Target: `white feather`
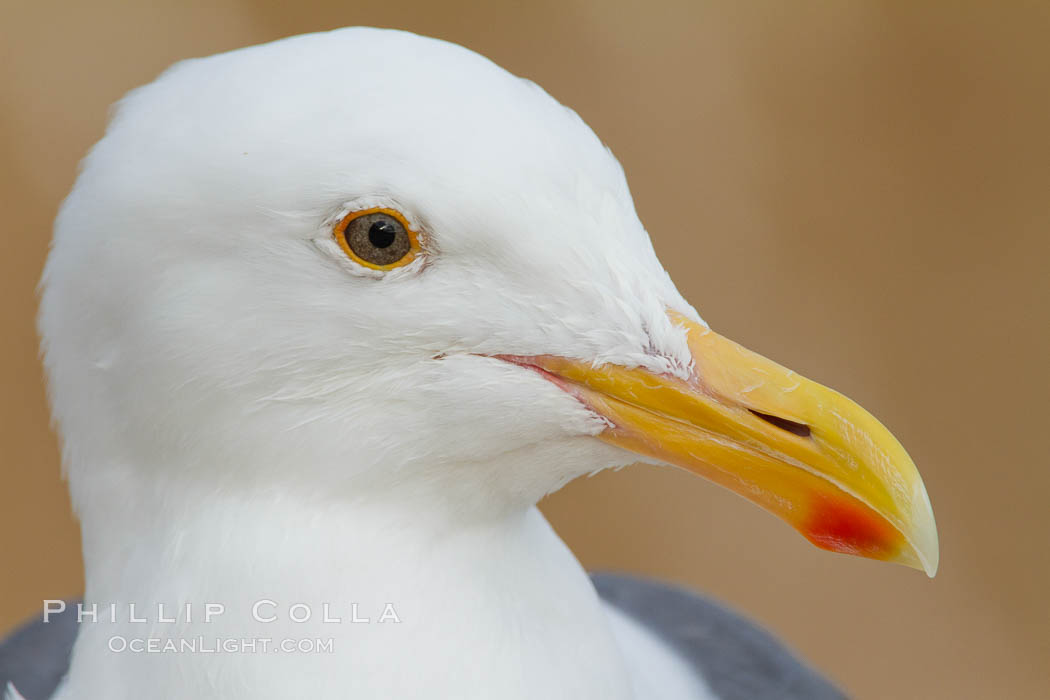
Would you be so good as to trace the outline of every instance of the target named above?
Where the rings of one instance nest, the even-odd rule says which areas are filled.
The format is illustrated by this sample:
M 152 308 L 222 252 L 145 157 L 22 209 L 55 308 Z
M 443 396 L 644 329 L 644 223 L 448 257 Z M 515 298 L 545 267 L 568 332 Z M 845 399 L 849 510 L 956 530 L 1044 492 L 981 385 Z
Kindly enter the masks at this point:
M 180 63 L 122 100 L 103 139 L 94 147 L 58 217 L 44 279 L 39 321 L 53 404 L 74 504 L 82 522 L 88 602 L 149 606 L 222 603 L 228 612 L 216 622 L 144 623 L 121 620 L 82 625 L 63 698 L 322 698 L 337 697 L 620 698 L 632 696 L 632 673 L 588 578 L 533 505 L 575 476 L 637 460 L 592 438 L 605 424 L 574 399 L 539 377 L 484 354 L 556 354 L 682 374 L 690 363 L 683 332 L 668 321 L 667 308 L 698 318 L 675 289 L 653 252 L 618 163 L 578 116 L 529 83 L 458 46 L 395 31 L 346 28 Z M 357 266 L 331 241 L 330 226 L 347 210 L 376 205 L 396 207 L 425 233 L 425 255 L 417 264 L 380 276 Z M 108 649 L 114 637 L 335 637 L 334 654 L 132 654 Z M 365 611 L 396 605 L 400 624 L 252 624 L 246 607 L 260 598 L 289 604 L 354 601 Z

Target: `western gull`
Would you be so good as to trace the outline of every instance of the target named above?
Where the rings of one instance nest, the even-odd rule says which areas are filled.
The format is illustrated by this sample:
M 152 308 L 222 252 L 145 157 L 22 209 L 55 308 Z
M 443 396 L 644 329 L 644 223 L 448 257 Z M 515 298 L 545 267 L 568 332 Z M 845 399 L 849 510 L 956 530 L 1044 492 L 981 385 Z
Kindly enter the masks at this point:
M 938 546 L 933 514 L 921 478 L 904 449 L 882 425 L 855 403 L 716 334 L 679 293 L 655 255 L 617 160 L 580 118 L 539 88 L 461 46 L 394 30 L 351 28 L 296 37 L 178 64 L 122 100 L 59 212 L 43 281 L 39 323 L 53 409 L 72 498 L 83 528 L 85 603 L 48 603 L 53 625 L 32 624 L 0 647 L 8 675 L 42 698 L 67 669 L 55 698 L 641 698 L 841 697 L 839 692 L 749 622 L 692 594 L 643 580 L 587 574 L 535 507 L 540 498 L 579 476 L 639 461 L 681 467 L 723 485 L 783 519 L 818 547 L 937 571 Z M 38 669 L 12 672 L 13 658 Z

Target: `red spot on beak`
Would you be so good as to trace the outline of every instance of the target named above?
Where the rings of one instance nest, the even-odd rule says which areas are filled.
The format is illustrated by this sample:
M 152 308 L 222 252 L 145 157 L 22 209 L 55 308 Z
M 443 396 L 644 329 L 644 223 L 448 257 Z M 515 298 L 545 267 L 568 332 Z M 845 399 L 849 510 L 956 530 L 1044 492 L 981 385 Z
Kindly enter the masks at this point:
M 815 545 L 826 550 L 884 560 L 892 558 L 899 550 L 902 540 L 901 534 L 886 520 L 869 507 L 845 494 L 840 498 L 832 498 L 825 495 L 817 496 L 811 505 L 811 514 L 801 532 Z

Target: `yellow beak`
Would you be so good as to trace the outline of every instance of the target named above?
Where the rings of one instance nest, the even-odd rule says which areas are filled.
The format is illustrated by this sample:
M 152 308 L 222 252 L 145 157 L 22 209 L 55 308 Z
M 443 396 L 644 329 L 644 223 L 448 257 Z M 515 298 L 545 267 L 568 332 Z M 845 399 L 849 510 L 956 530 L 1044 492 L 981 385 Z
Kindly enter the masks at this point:
M 695 368 L 688 380 L 608 364 L 595 367 L 586 362 L 548 356 L 527 358 L 527 363 L 543 370 L 611 424 L 600 439 L 642 455 L 686 469 L 725 486 L 785 520 L 819 548 L 905 564 L 934 576 L 938 566 L 938 540 L 933 513 L 921 476 L 900 443 L 874 417 L 843 395 L 809 380 L 681 316 L 671 314 L 676 324 L 686 329 Z

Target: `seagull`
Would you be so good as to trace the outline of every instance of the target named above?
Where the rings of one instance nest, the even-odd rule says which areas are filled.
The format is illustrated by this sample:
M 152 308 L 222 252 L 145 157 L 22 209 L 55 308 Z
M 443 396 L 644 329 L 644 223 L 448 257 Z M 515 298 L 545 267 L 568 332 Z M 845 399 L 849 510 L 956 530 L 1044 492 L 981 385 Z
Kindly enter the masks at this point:
M 718 647 L 735 619 L 685 592 L 641 580 L 589 576 L 535 507 L 540 499 L 577 477 L 638 462 L 682 468 L 726 487 L 780 518 L 822 549 L 908 565 L 934 576 L 938 563 L 937 529 L 924 485 L 911 459 L 887 429 L 852 401 L 716 334 L 680 294 L 654 253 L 618 161 L 578 115 L 535 86 L 461 46 L 400 31 L 347 27 L 179 63 L 122 99 L 58 214 L 42 284 L 39 326 L 51 401 L 73 504 L 82 524 L 86 584 L 68 670 L 54 697 L 68 699 L 471 698 L 695 698 L 764 697 L 719 690 L 718 671 L 679 643 L 716 618 L 709 646 Z M 841 697 L 831 686 L 792 660 L 811 691 L 767 697 Z

